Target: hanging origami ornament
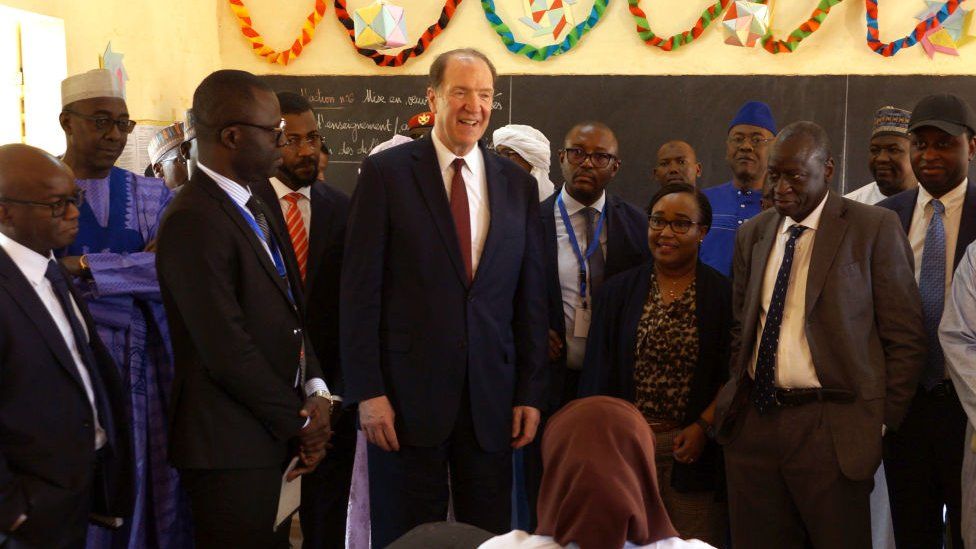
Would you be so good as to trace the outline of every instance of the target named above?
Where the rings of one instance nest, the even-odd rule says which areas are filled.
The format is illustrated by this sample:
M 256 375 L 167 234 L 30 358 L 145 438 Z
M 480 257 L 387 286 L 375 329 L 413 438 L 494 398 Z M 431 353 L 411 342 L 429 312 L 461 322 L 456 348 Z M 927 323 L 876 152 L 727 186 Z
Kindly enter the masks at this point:
M 929 58 L 934 58 L 936 53 L 958 56 L 958 47 L 973 38 L 973 10 L 965 10 L 960 7 L 944 19 L 941 24 L 926 31 L 920 41 L 924 51 Z M 932 17 L 944 8 L 945 3 L 937 0 L 926 0 L 927 8 L 916 15 L 917 19 L 924 21 Z
M 126 96 L 126 82 L 129 78 L 125 67 L 122 60 L 125 55 L 113 51 L 111 42 L 110 40 L 104 52 L 100 57 L 100 67 L 109 70 L 112 76 L 115 85 L 121 93 L 124 99 Z
M 768 33 L 769 20 L 770 14 L 768 6 L 762 3 L 737 0 L 731 4 L 723 21 L 726 37 L 725 42 L 730 45 L 746 47 L 753 47 L 760 38 Z
M 538 37 L 551 34 L 554 41 L 559 39 L 560 35 L 574 26 L 575 22 L 571 6 L 575 5 L 578 0 L 523 0 L 528 16 L 519 18 L 521 22 L 531 28 L 535 33 L 532 37 Z
M 928 31 L 920 41 L 921 46 L 926 54 L 930 59 L 934 57 L 936 53 L 941 53 L 949 55 L 958 56 L 958 53 L 955 41 L 946 29 L 937 27 Z
M 369 49 L 388 49 L 400 47 L 406 45 L 406 20 L 403 8 L 389 3 L 384 0 L 378 0 L 372 4 L 355 10 L 353 16 L 355 39 L 355 45 L 360 48 Z

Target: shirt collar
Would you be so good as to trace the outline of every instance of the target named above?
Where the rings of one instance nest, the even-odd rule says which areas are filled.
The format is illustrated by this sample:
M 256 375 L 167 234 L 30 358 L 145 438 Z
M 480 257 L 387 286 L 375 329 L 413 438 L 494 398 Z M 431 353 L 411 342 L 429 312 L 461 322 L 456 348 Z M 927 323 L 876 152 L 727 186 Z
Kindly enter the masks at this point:
M 944 205 L 946 210 L 952 210 L 962 205 L 965 199 L 966 190 L 968 186 L 968 176 L 962 182 L 938 199 Z M 920 183 L 918 186 L 919 191 L 916 205 L 924 208 L 934 198 Z
M 36 287 L 44 280 L 49 262 L 53 258 L 53 254 L 49 252 L 47 257 L 37 253 L 0 232 L 0 245 L 32 285 Z
M 450 167 L 457 156 L 438 138 L 436 131 L 431 131 L 429 135 L 432 140 L 441 172 L 445 173 Z M 476 145 L 465 155 L 461 157 L 465 162 L 465 167 L 473 174 L 477 174 L 481 172 L 481 168 L 483 164 L 483 158 L 481 152 L 480 147 Z
M 247 208 L 247 203 L 252 195 L 251 191 L 248 186 L 239 184 L 231 179 L 216 172 L 198 161 L 197 166 L 207 175 L 236 203 L 243 208 Z
M 310 199 L 310 192 L 311 186 L 304 186 L 295 191 L 294 191 L 277 178 L 275 177 L 270 178 L 270 182 L 279 200 L 283 200 L 286 195 L 296 192 L 302 195 L 305 199 Z
M 802 220 L 798 221 L 793 220 L 790 216 L 785 216 L 780 230 L 781 233 L 785 233 L 794 225 L 801 225 L 810 230 L 816 231 L 818 228 L 820 219 L 827 200 L 831 194 L 829 190 L 815 209 Z
M 565 184 L 560 192 L 568 215 L 572 216 L 587 207 L 572 197 L 566 190 L 566 185 Z M 594 208 L 598 213 L 602 213 L 606 200 L 606 192 L 604 191 L 601 195 L 590 207 Z

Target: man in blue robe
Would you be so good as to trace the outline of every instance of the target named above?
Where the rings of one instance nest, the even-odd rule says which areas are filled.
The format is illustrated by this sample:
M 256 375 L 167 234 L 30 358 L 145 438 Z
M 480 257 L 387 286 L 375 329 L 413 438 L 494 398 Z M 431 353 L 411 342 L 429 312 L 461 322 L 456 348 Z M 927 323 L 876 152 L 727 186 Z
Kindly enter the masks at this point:
M 176 471 L 167 464 L 166 411 L 173 372 L 168 330 L 155 269 L 155 237 L 161 215 L 171 195 L 161 179 L 143 177 L 114 166 L 135 124 L 130 117 L 123 97 L 108 70 L 98 69 L 68 78 L 62 82 L 62 111 L 59 118 L 68 145 L 62 160 L 73 169 L 78 187 L 87 194 L 80 211 L 80 229 L 76 241 L 58 254 L 85 297 L 99 334 L 116 361 L 129 391 L 129 406 L 132 417 L 135 464 L 135 506 L 131 520 L 115 532 L 94 525 L 89 529 L 88 548 L 126 547 L 131 548 L 183 548 L 191 546 L 189 516 Z

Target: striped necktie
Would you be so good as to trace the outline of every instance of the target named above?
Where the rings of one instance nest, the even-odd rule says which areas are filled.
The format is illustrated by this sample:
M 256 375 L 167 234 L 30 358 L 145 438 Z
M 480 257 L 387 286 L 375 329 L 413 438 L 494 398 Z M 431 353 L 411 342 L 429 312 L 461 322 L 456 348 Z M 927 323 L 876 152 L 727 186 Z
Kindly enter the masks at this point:
M 308 234 L 299 206 L 299 201 L 305 198 L 301 193 L 293 192 L 282 197 L 288 204 L 285 214 L 285 219 L 289 235 L 297 260 L 302 281 L 305 282 L 307 270 L 307 262 L 309 250 Z

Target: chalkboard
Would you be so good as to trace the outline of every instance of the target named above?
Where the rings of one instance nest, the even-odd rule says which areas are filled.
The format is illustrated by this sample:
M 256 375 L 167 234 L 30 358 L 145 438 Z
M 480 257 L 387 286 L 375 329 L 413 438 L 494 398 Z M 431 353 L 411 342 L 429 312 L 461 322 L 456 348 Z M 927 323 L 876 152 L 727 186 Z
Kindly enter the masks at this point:
M 940 76 L 558 76 L 515 75 L 498 77 L 490 130 L 509 123 L 529 124 L 541 130 L 553 143 L 552 181 L 559 183 L 562 179 L 556 154 L 567 131 L 578 122 L 594 119 L 608 124 L 618 136 L 622 166 L 610 189 L 637 206 L 643 206 L 658 188 L 651 176 L 656 150 L 664 141 L 679 138 L 693 144 L 703 165 L 702 188 L 720 184 L 731 178 L 725 160 L 725 141 L 729 122 L 743 102 L 758 98 L 770 104 L 780 127 L 797 120 L 812 120 L 823 126 L 830 136 L 837 169 L 833 184 L 838 191 L 848 192 L 872 181 L 866 161 L 874 110 L 886 104 L 911 109 L 918 100 L 931 93 L 949 91 L 965 98 L 976 107 L 976 78 Z M 423 76 L 275 76 L 263 77 L 276 91 L 288 90 L 300 93 L 311 100 L 327 142 L 334 151 L 326 177 L 334 185 L 350 193 L 354 187 L 358 165 L 372 146 L 404 130 L 410 116 L 427 109 L 424 95 L 427 79 Z

